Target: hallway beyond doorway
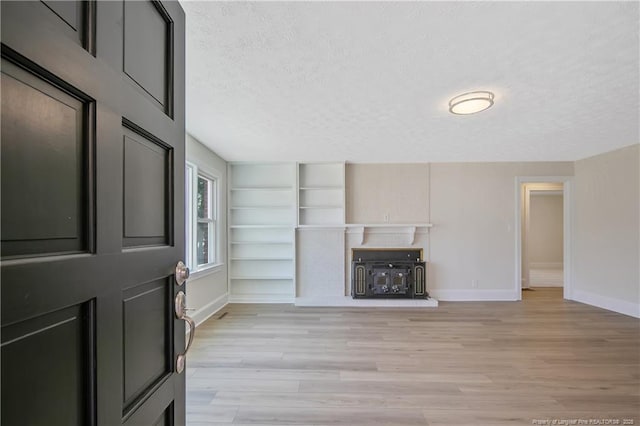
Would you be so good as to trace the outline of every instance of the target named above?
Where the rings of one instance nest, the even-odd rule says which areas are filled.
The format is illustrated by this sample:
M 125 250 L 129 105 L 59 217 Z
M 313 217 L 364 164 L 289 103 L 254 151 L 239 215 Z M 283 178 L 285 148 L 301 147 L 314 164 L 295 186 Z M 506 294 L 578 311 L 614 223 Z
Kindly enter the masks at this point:
M 529 270 L 530 275 L 529 280 L 530 287 L 563 287 L 563 280 L 564 270 L 560 268 L 533 268 Z

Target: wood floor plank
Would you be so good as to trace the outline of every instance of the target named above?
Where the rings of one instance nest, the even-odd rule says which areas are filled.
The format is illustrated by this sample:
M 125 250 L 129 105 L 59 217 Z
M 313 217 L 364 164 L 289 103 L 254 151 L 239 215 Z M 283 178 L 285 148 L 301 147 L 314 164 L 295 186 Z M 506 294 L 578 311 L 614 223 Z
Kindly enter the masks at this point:
M 198 327 L 187 370 L 187 422 L 189 426 L 240 425 L 265 426 L 298 425 L 399 425 L 532 425 L 534 420 L 578 421 L 626 419 L 640 425 L 640 320 L 562 299 L 561 289 L 550 288 L 524 292 L 522 302 L 487 302 L 441 303 L 437 309 L 331 308 L 297 308 L 291 305 L 232 304 L 225 307 L 226 316 L 217 315 Z
M 261 368 L 249 367 L 245 368 L 241 367 L 199 368 L 192 378 L 217 380 L 218 379 L 229 379 L 233 380 L 242 379 L 246 379 L 259 381 L 266 380 L 338 380 L 340 372 L 333 370 L 288 369 L 272 368 Z
M 426 395 L 416 394 L 388 393 L 385 388 L 379 388 L 377 394 L 367 393 L 369 394 L 348 393 L 344 392 L 327 394 L 328 393 L 304 392 L 283 393 L 273 392 L 269 393 L 259 392 L 218 392 L 211 402 L 212 405 L 253 407 L 258 406 L 267 407 L 306 408 L 329 407 L 341 408 L 345 407 L 375 409 L 383 408 L 396 409 L 413 409 L 417 407 L 428 406 L 446 409 L 460 408 L 459 402 L 447 395 L 437 394 Z M 536 399 L 533 403 L 546 403 L 548 400 Z
M 385 382 L 408 381 L 412 381 L 432 383 L 456 383 L 460 384 L 467 383 L 491 383 L 491 381 L 485 374 L 465 373 L 454 373 L 450 374 L 436 373 L 402 372 L 378 371 L 371 372 L 351 371 L 340 371 L 340 380 L 345 381 L 368 381 Z
M 322 407 L 309 408 L 269 407 L 258 407 L 243 407 L 239 408 L 234 422 L 251 424 L 256 423 L 263 423 L 281 425 L 333 425 L 356 426 L 401 426 L 428 425 L 421 410 L 393 409 L 377 409 Z
M 318 381 L 306 380 L 300 382 L 299 392 L 304 393 L 348 393 L 359 395 L 379 394 L 381 390 L 387 394 L 393 395 L 397 394 L 406 395 L 442 395 L 448 397 L 454 395 L 461 395 L 461 390 L 459 384 L 443 383 L 407 382 L 398 381 L 394 382 L 354 381 Z
M 285 380 L 245 379 L 231 378 L 226 379 L 207 377 L 206 378 L 192 377 L 187 380 L 187 395 L 188 407 L 191 403 L 189 396 L 189 391 L 244 391 L 248 392 L 252 391 L 273 392 L 296 392 L 299 388 L 299 382 L 295 380 Z
M 234 419 L 238 410 L 236 407 L 225 407 L 217 405 L 207 405 L 203 406 L 190 406 L 187 412 L 187 424 L 212 422 L 219 423 L 231 423 Z

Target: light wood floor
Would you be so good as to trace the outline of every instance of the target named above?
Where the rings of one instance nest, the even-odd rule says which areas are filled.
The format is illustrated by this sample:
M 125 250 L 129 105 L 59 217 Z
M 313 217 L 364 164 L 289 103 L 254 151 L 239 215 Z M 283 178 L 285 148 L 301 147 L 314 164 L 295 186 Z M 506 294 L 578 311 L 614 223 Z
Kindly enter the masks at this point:
M 530 425 L 550 421 L 593 421 L 585 424 L 622 424 L 625 418 L 640 426 L 640 320 L 577 303 L 561 300 L 561 289 L 538 289 L 524 292 L 523 302 L 442 302 L 436 309 L 298 308 L 288 305 L 230 305 L 198 328 L 187 371 L 187 425 L 201 425 L 459 425 Z M 612 419 L 620 423 L 596 423 Z

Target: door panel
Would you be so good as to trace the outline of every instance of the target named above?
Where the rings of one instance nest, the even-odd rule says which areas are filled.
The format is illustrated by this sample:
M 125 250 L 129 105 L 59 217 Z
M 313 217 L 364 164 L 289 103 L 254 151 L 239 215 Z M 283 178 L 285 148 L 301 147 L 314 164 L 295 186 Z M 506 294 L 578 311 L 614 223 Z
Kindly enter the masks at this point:
M 93 307 L 91 301 L 86 303 L 67 308 L 9 326 L 3 327 L 2 334 L 2 388 L 9 391 L 3 392 L 2 424 L 42 425 L 47 424 L 82 425 L 90 423 L 90 419 L 95 407 L 93 384 L 95 380 L 93 370 L 95 342 L 93 332 Z M 31 372 L 26 376 L 23 370 L 15 367 L 28 364 Z
M 171 424 L 170 422 L 172 417 L 173 406 L 171 404 L 165 411 L 158 419 L 157 421 L 153 423 L 153 426 L 167 426 Z
M 45 424 L 49 425 L 184 424 L 184 375 L 176 372 L 175 357 L 184 351 L 184 323 L 173 314 L 173 299 L 180 288 L 173 277 L 175 265 L 184 255 L 184 16 L 178 2 L 116 2 L 1 2 L 2 14 L 2 221 L 1 310 L 2 340 L 2 388 L 12 392 L 2 392 L 2 425 Z
M 173 22 L 160 2 L 128 2 L 124 4 L 124 71 L 149 97 L 161 110 L 170 115 L 170 93 L 172 89 L 172 73 L 173 67 L 171 55 L 171 48 L 173 36 Z M 150 73 L 146 72 L 151 65 L 158 72 Z
M 166 381 L 157 387 L 148 399 L 144 403 L 139 406 L 135 406 L 124 419 L 123 426 L 145 426 L 164 422 L 168 425 L 173 425 L 174 419 L 179 418 L 185 419 L 183 414 L 181 417 L 175 407 L 179 403 L 173 399 L 174 390 L 171 381 Z
M 82 21 L 82 2 L 76 1 L 41 1 L 73 30 L 77 32 Z
M 136 132 L 125 128 L 123 140 L 124 186 L 124 241 L 123 246 L 165 245 L 170 243 L 172 208 L 171 192 L 172 182 L 172 161 L 173 151 L 164 144 L 151 136 L 145 137 L 142 131 Z
M 124 412 L 126 413 L 133 402 L 145 396 L 158 382 L 166 379 L 171 374 L 172 364 L 172 337 L 170 325 L 172 321 L 171 296 L 171 280 L 167 278 L 136 286 L 125 291 L 123 295 L 124 359 Z
M 3 60 L 1 81 L 2 99 L 2 198 L 12 201 L 2 209 L 2 256 L 40 255 L 49 253 L 87 251 L 87 227 L 90 207 L 85 202 L 88 196 L 85 183 L 93 179 L 86 175 L 91 140 L 86 133 L 91 126 L 90 101 L 59 89 L 54 83 L 45 80 L 23 68 L 28 66 L 26 61 L 20 66 L 8 60 Z M 40 170 L 37 174 L 24 172 L 30 169 Z
M 38 22 L 40 26 L 45 26 L 56 33 L 65 36 L 68 40 L 81 47 L 92 52 L 93 40 L 92 30 L 94 26 L 95 14 L 95 1 L 57 1 L 28 1 L 9 2 L 13 4 L 3 6 L 3 13 L 7 13 L 14 16 L 19 15 L 33 22 Z

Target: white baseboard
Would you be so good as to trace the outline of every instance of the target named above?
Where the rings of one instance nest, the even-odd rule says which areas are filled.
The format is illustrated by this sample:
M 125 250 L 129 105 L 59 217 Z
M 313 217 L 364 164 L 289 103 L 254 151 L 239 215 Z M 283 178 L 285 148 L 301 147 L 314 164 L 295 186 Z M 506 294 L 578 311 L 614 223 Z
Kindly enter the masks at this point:
M 226 293 L 211 302 L 205 305 L 201 308 L 196 311 L 191 317 L 195 322 L 197 327 L 213 315 L 223 308 L 229 303 L 228 298 L 228 293 Z
M 532 262 L 528 265 L 530 269 L 563 269 L 563 262 Z
M 229 295 L 229 303 L 270 303 L 274 304 L 281 303 L 290 304 L 294 303 L 295 299 L 293 296 L 273 295 Z
M 427 299 L 354 299 L 350 296 L 318 296 L 316 297 L 300 297 L 295 299 L 295 305 L 301 307 L 407 307 L 414 308 L 437 307 L 439 302 L 433 298 Z
M 445 289 L 431 289 L 430 294 L 439 300 L 444 301 L 516 301 L 520 299 L 518 292 L 512 289 L 506 290 L 495 290 L 489 289 L 485 290 L 477 289 L 453 289 L 449 290 Z
M 640 304 L 602 296 L 591 292 L 574 289 L 573 288 L 571 296 L 572 300 L 590 305 L 612 311 L 637 318 L 640 318 Z

